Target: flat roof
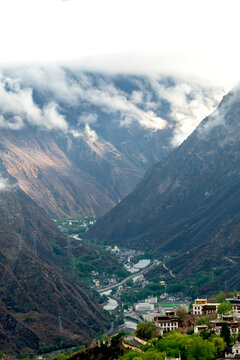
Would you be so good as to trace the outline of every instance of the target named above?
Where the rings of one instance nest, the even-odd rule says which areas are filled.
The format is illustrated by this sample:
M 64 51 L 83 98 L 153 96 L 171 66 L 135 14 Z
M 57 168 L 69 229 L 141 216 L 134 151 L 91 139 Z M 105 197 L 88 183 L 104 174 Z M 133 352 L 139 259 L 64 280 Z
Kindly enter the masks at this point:
M 195 327 L 202 328 L 208 328 L 208 326 L 203 324 L 201 325 L 195 325 Z
M 156 304 L 159 305 L 163 307 L 170 307 L 177 306 L 186 305 L 190 305 L 187 303 L 160 303 Z

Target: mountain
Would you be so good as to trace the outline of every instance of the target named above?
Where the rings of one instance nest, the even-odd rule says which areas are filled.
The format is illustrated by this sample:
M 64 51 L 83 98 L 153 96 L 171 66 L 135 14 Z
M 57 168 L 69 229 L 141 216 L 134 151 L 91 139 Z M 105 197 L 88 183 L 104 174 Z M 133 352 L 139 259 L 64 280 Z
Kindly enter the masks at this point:
M 131 192 L 149 167 L 170 153 L 178 140 L 186 135 L 182 132 L 183 122 L 188 119 L 189 129 L 198 123 L 198 117 L 193 121 L 193 116 L 200 108 L 207 112 L 218 103 L 219 91 L 164 77 L 158 79 L 134 75 L 111 75 L 82 72 L 76 69 L 58 68 L 33 68 L 4 70 L 0 82 L 0 157 L 8 171 L 16 178 L 21 189 L 42 207 L 53 217 L 66 215 L 90 215 L 101 216 L 113 207 L 129 193 Z M 187 111 L 181 113 L 179 99 L 186 104 Z
M 239 239 L 240 224 L 239 220 L 240 212 L 240 146 L 239 142 L 240 130 L 240 92 L 236 90 L 224 97 L 218 108 L 211 115 L 204 119 L 195 131 L 176 149 L 168 156 L 152 167 L 130 195 L 96 223 L 86 237 L 90 238 L 106 239 L 112 243 L 135 248 L 151 249 L 157 254 L 172 254 L 179 255 L 168 264 L 174 273 L 182 277 L 195 274 L 199 271 L 206 271 L 216 267 L 220 267 L 226 270 L 222 276 L 223 283 L 228 287 L 240 285 L 238 276 L 240 244 Z
M 20 189 L 14 179 L 8 175 L 2 163 L 1 170 L 0 213 L 0 333 L 0 345 L 2 350 L 17 353 L 25 353 L 35 351 L 41 347 L 52 344 L 57 345 L 60 340 L 65 344 L 83 343 L 96 336 L 101 331 L 105 331 L 110 318 L 105 314 L 93 298 L 93 296 L 79 280 L 71 275 L 71 260 L 68 256 L 69 239 L 59 233 L 59 232 L 43 210 Z M 94 250 L 90 250 L 78 241 L 72 240 L 71 246 L 75 256 L 83 256 Z

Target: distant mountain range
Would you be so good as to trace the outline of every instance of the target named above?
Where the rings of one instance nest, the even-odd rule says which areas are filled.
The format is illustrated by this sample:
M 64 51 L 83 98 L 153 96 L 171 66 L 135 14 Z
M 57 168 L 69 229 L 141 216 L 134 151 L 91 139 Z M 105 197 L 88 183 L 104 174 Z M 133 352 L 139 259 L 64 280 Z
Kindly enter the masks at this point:
M 236 90 L 224 97 L 216 111 L 202 121 L 195 131 L 176 149 L 172 153 L 152 167 L 133 191 L 119 204 L 107 214 L 101 218 L 87 235 L 88 238 L 106 239 L 111 243 L 134 248 L 150 249 L 157 254 L 173 254 L 178 255 L 169 264 L 169 268 L 180 277 L 191 276 L 200 271 L 208 271 L 217 267 L 224 269 L 222 276 L 217 280 L 225 289 L 239 288 L 240 284 L 239 272 L 240 262 L 240 155 L 240 92 Z
M 0 156 L 9 173 L 18 180 L 20 188 L 48 212 L 51 216 L 74 215 L 91 215 L 101 216 L 113 207 L 131 191 L 141 179 L 147 169 L 171 151 L 177 142 L 181 141 L 200 121 L 199 113 L 211 111 L 217 104 L 221 93 L 219 89 L 206 88 L 164 77 L 158 79 L 140 76 L 108 75 L 93 73 L 87 73 L 60 68 L 46 69 L 6 69 L 0 80 Z
M 220 92 L 172 79 L 116 75 L 116 76 L 71 71 L 69 69 L 54 68 L 47 70 L 45 68 L 5 69 L 0 78 L 0 348 L 15 352 L 27 353 L 42 346 L 59 343 L 60 340 L 68 344 L 85 342 L 107 328 L 110 319 L 101 309 L 89 291 L 72 273 L 68 239 L 59 232 L 48 216 L 87 215 L 101 216 L 128 194 L 142 178 L 147 168 L 171 152 L 174 147 L 201 121 L 195 111 L 199 111 L 200 104 L 205 112 L 211 110 L 217 104 Z M 173 190 L 176 184 L 167 178 L 167 172 L 163 171 L 159 187 L 155 176 L 182 148 L 149 171 L 138 189 L 97 224 L 96 228 L 89 235 L 119 240 L 125 246 L 145 246 L 150 241 L 156 252 L 164 249 L 179 252 L 175 240 L 171 239 L 165 245 L 158 241 L 159 205 L 156 205 L 155 195 L 147 195 L 148 192 L 157 193 L 158 186 L 161 194 L 169 188 Z M 78 241 L 72 241 L 74 256 L 81 257 L 94 251 Z M 171 200 L 159 203 L 162 212 L 166 208 L 174 208 L 175 195 L 178 200 L 185 194 L 185 186 L 179 198 L 174 191 Z M 166 170 L 180 176 L 184 161 L 178 165 L 178 160 Z M 130 199 L 130 212 L 122 206 Z M 171 220 L 175 221 L 177 212 L 173 212 Z M 187 215 L 191 226 L 190 209 Z M 168 234 L 169 229 L 162 230 L 163 234 Z M 181 106 L 187 105 L 183 111 Z

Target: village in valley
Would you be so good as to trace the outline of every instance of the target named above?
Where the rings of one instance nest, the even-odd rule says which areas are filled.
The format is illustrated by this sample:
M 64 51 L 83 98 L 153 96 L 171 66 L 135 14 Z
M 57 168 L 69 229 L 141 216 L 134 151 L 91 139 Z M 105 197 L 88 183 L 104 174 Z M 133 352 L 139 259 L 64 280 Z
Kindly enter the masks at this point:
M 111 337 L 119 333 L 124 333 L 123 346 L 137 351 L 152 340 L 141 330 L 145 327 L 154 328 L 154 334 L 160 338 L 173 331 L 184 335 L 199 334 L 206 340 L 213 335 L 222 336 L 226 343 L 225 354 L 226 358 L 240 357 L 240 296 L 237 292 L 229 294 L 221 293 L 210 298 L 193 298 L 182 293 L 175 295 L 168 293 L 167 278 L 163 274 L 157 283 L 152 283 L 147 276 L 148 272 L 160 265 L 170 271 L 165 264 L 165 258 L 160 259 L 148 258 L 143 251 L 120 248 L 115 245 L 111 246 L 106 244 L 102 248 L 101 253 L 114 258 L 122 269 L 118 273 L 103 271 L 99 268 L 95 268 L 88 272 L 88 281 L 92 290 L 98 294 L 102 308 L 112 315 L 113 320 L 107 335 Z M 83 241 L 81 235 L 95 223 L 95 219 L 91 217 L 81 218 L 70 218 L 56 221 L 60 230 L 76 241 Z

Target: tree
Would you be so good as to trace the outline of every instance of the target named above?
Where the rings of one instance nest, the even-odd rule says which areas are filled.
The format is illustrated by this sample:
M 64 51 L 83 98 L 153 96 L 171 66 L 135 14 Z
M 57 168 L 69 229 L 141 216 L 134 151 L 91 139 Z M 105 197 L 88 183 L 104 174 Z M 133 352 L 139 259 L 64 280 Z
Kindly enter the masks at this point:
M 198 318 L 197 325 L 202 325 L 207 323 L 207 319 L 204 317 L 201 317 L 199 320 Z
M 142 355 L 141 360 L 163 360 L 165 359 L 165 355 L 162 353 L 155 352 L 151 351 L 148 352 Z
M 218 303 L 222 303 L 225 299 L 225 295 L 223 291 L 220 291 L 219 294 L 216 295 L 216 300 Z
M 134 284 L 133 280 L 131 279 L 127 281 L 126 284 L 127 286 L 132 287 Z
M 218 314 L 223 315 L 229 313 L 232 309 L 232 305 L 231 303 L 227 301 L 223 301 L 218 307 Z
M 147 341 L 148 340 L 154 338 L 158 336 L 158 330 L 155 325 L 154 322 L 149 322 L 151 323 L 140 323 L 137 325 L 136 336 L 142 339 Z
M 209 340 L 204 340 L 198 335 L 193 335 L 188 341 L 186 346 L 187 352 L 187 359 L 190 360 L 210 360 L 214 358 L 215 350 L 214 344 L 208 341 Z
M 214 345 L 215 349 L 215 356 L 218 357 L 222 357 L 224 353 L 225 347 L 226 349 L 226 344 L 223 338 L 218 335 L 214 335 L 211 337 L 211 341 Z
M 187 312 L 186 313 L 186 309 L 185 306 L 181 305 L 177 307 L 176 311 L 176 315 L 180 318 L 182 319 Z
M 228 323 L 224 322 L 222 326 L 222 328 L 220 334 L 222 338 L 223 338 L 225 342 L 227 347 L 229 347 L 231 342 L 230 333 L 230 331 Z

